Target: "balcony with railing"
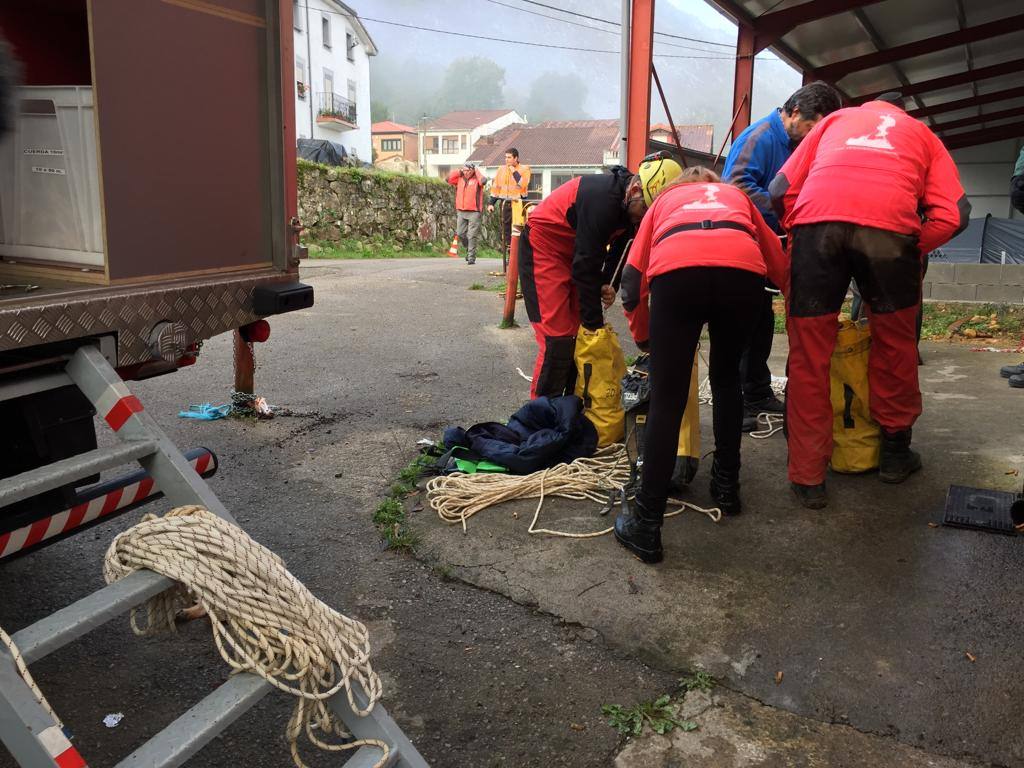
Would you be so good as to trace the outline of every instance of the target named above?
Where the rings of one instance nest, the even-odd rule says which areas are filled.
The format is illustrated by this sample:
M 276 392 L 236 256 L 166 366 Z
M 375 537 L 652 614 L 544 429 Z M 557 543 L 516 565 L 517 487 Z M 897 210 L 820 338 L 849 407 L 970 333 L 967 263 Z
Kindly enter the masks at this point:
M 342 97 L 338 94 L 330 92 L 320 92 L 318 96 L 317 123 L 329 127 L 334 127 L 344 130 L 356 127 L 357 113 L 356 103 Z

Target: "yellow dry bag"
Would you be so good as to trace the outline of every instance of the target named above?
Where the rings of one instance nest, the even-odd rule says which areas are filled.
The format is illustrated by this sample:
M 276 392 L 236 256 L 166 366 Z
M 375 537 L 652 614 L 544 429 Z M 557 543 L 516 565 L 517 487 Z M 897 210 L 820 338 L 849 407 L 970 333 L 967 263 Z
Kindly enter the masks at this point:
M 838 473 L 859 473 L 878 469 L 881 435 L 879 425 L 870 417 L 868 364 L 871 340 L 867 320 L 855 321 L 840 319 L 836 348 L 831 358 L 830 377 L 831 390 L 830 395 L 834 417 L 831 468 Z
M 677 449 L 677 457 L 687 457 L 699 459 L 700 455 L 700 421 L 698 391 L 699 381 L 697 357 L 695 353 L 691 376 L 687 402 L 680 430 Z
M 617 335 L 611 327 L 607 325 L 593 332 L 581 327 L 576 339 L 575 360 L 577 371 L 575 394 L 584 401 L 584 415 L 594 424 L 598 435 L 598 446 L 602 447 L 622 441 L 624 437 L 624 412 L 621 401 L 621 381 L 626 372 L 625 360 Z

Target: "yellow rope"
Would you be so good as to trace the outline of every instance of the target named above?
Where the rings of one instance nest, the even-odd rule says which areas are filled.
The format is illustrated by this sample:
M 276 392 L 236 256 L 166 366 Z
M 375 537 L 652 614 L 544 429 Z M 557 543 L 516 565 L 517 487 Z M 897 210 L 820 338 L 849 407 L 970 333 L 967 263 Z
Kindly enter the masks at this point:
M 19 650 L 13 640 L 4 630 L 0 627 L 0 640 L 7 649 L 12 657 L 16 670 L 30 690 L 37 702 L 50 716 L 59 727 L 63 729 L 64 725 L 62 721 L 53 709 L 35 682 Z
M 326 751 L 351 750 L 373 745 L 384 752 L 374 768 L 387 764 L 388 744 L 374 739 L 362 739 L 344 744 L 323 742 L 313 731 L 344 737 L 349 736 L 325 700 L 344 689 L 352 710 L 362 717 L 369 713 L 381 695 L 381 682 L 369 663 L 369 637 L 364 625 L 330 608 L 316 597 L 288 571 L 282 559 L 250 538 L 243 530 L 196 505 L 175 508 L 161 518 L 148 514 L 142 522 L 114 538 L 104 560 L 104 576 L 108 584 L 144 567 L 178 582 L 175 587 L 149 600 L 143 608 L 132 610 L 131 625 L 138 636 L 174 630 L 175 616 L 181 608 L 198 602 L 209 615 L 218 652 L 235 672 L 251 672 L 298 700 L 285 732 L 296 767 L 305 768 L 296 743 L 303 730 L 314 745 Z M 352 682 L 358 680 L 370 701 L 364 710 L 355 702 Z
M 610 526 L 598 531 L 578 533 L 536 527 L 545 499 L 552 496 L 607 504 L 610 492 L 620 489 L 629 482 L 630 474 L 628 455 L 623 444 L 614 444 L 598 451 L 594 456 L 556 465 L 547 469 L 521 476 L 490 473 L 463 474 L 459 473 L 432 478 L 426 485 L 428 503 L 446 524 L 461 524 L 464 532 L 469 518 L 483 510 L 502 502 L 516 499 L 539 498 L 528 530 L 528 534 L 545 534 L 569 538 L 592 538 L 609 534 L 614 528 Z M 721 511 L 717 508 L 706 509 L 684 502 L 678 502 L 678 507 L 664 515 L 672 518 L 688 509 L 706 514 L 716 523 L 721 519 Z

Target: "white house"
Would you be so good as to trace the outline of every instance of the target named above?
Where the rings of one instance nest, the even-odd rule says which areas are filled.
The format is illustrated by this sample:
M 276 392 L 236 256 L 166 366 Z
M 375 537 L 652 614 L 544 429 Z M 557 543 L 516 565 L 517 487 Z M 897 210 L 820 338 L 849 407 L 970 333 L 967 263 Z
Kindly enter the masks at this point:
M 480 139 L 491 135 L 512 124 L 524 124 L 526 120 L 513 110 L 497 109 L 450 112 L 419 126 L 421 160 L 420 164 L 423 175 L 444 177 L 454 168 L 461 166 L 473 152 L 475 146 Z
M 293 0 L 293 12 L 296 90 L 296 125 L 298 138 L 326 139 L 344 146 L 349 153 L 366 162 L 371 161 L 371 108 L 369 58 L 378 52 L 372 39 L 355 11 L 339 0 Z

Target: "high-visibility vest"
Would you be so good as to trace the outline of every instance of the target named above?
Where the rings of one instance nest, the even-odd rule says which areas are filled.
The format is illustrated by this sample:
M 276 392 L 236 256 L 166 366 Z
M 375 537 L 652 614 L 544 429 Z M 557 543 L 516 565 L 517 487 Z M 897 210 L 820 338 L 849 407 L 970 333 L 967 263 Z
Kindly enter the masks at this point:
M 528 165 L 520 164 L 514 167 L 504 166 L 499 168 L 491 185 L 489 194 L 493 197 L 514 200 L 524 198 L 528 193 L 531 171 Z M 512 173 L 519 173 L 518 183 Z

